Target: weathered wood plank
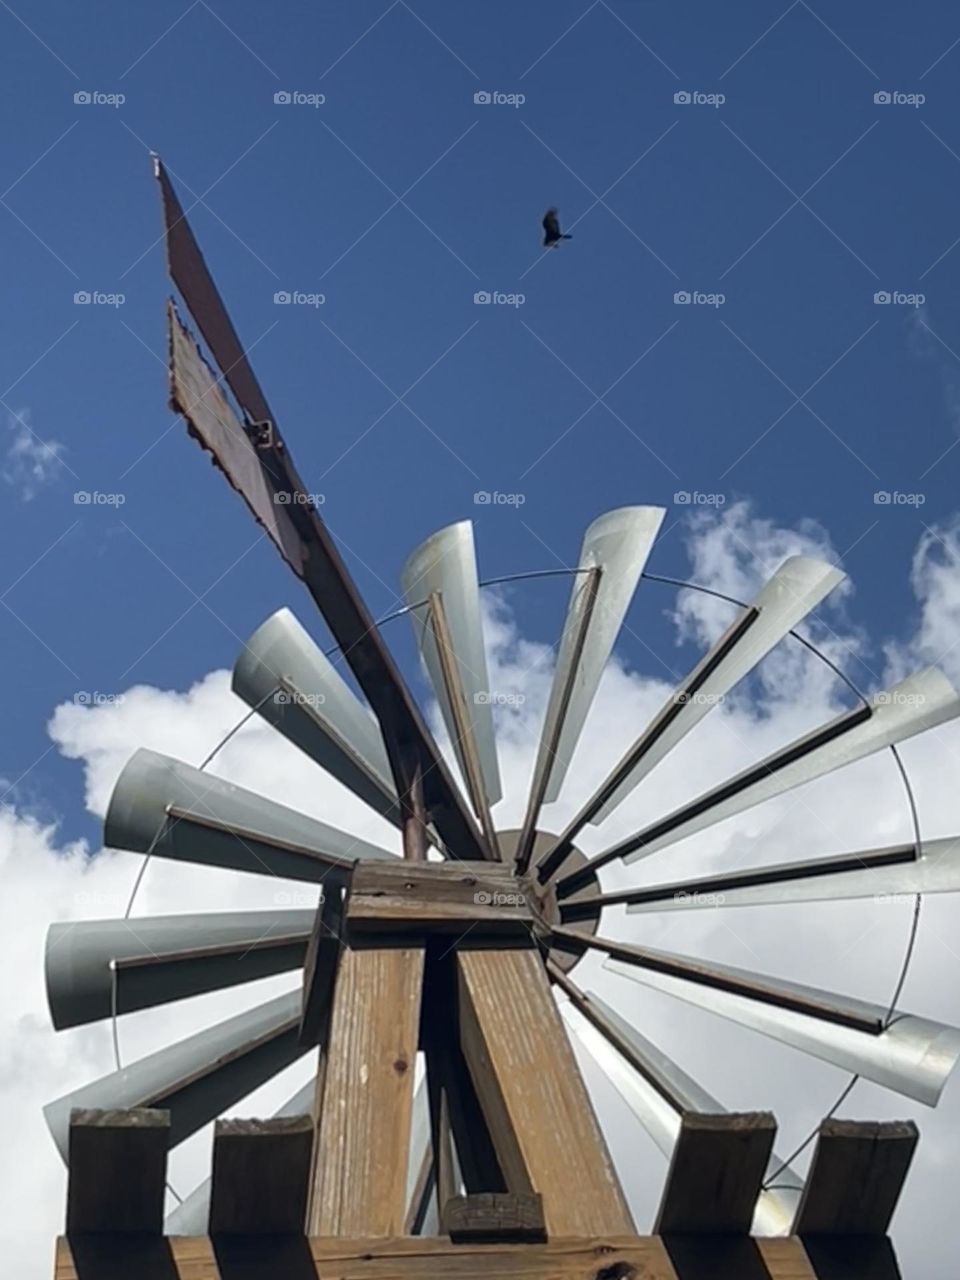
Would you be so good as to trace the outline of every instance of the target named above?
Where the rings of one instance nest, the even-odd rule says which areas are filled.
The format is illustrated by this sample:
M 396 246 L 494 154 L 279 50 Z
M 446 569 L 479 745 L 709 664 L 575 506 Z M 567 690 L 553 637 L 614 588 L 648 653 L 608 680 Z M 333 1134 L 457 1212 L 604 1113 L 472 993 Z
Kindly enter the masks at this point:
M 783 1237 L 781 1238 L 756 1238 L 755 1243 L 771 1276 L 779 1280 L 818 1280 L 802 1242 L 797 1237 Z
M 353 932 L 377 930 L 395 933 L 463 933 L 468 929 L 483 934 L 524 936 L 532 927 L 533 915 L 526 897 L 509 867 L 493 863 L 448 862 L 434 863 L 395 860 L 360 862 L 355 868 L 346 907 L 346 919 Z
M 76 1110 L 72 1112 L 69 1139 L 69 1174 L 67 1204 L 67 1233 L 162 1233 L 170 1112 L 150 1109 L 116 1110 Z
M 338 1236 L 364 1234 L 390 1236 L 403 1232 L 407 1209 L 406 1195 L 416 1056 L 418 1045 L 424 954 L 422 947 L 345 949 L 341 952 L 324 1074 L 313 1174 L 313 1194 L 309 1217 L 311 1235 Z
M 308 1115 L 260 1120 L 229 1119 L 216 1122 L 213 1151 L 209 1231 L 211 1235 L 304 1233 L 314 1132 L 313 1118 Z
M 321 1280 L 679 1280 L 661 1241 L 655 1237 L 611 1236 L 552 1241 L 546 1244 L 455 1244 L 447 1239 L 408 1238 L 312 1239 L 307 1242 Z M 171 1238 L 171 1252 L 175 1262 L 175 1280 L 231 1280 L 220 1272 L 209 1238 Z M 69 1242 L 61 1241 L 58 1248 L 56 1280 L 89 1280 L 74 1267 Z M 263 1269 L 261 1274 L 273 1280 L 300 1280 L 296 1272 Z M 793 1276 L 771 1273 L 771 1280 L 794 1280 Z M 153 1276 L 137 1274 L 135 1280 L 154 1280 Z M 261 1268 L 268 1266 L 268 1260 L 260 1258 Z
M 913 1122 L 864 1122 L 830 1119 L 821 1124 L 817 1143 L 793 1228 L 796 1235 L 821 1234 L 884 1235 L 887 1231 L 917 1145 L 919 1131 Z
M 454 1196 L 445 1201 L 441 1216 L 441 1231 L 455 1243 L 532 1242 L 546 1242 L 546 1233 L 543 1211 L 542 1197 L 536 1193 L 489 1192 Z
M 457 954 L 460 1029 L 463 1049 L 509 1191 L 539 1191 L 543 1197 L 545 1219 L 549 1236 L 632 1231 L 631 1216 L 550 989 L 543 963 L 536 949 L 460 950 Z
M 655 1226 L 657 1234 L 748 1234 L 776 1131 L 776 1123 L 771 1113 L 757 1113 L 710 1115 L 689 1112 L 683 1116 Z
M 343 920 L 343 898 L 336 884 L 324 888 L 324 896 L 318 907 L 304 965 L 303 992 L 300 1033 L 300 1044 L 311 1046 L 325 1043 L 328 1037 L 339 957 L 342 946 Z

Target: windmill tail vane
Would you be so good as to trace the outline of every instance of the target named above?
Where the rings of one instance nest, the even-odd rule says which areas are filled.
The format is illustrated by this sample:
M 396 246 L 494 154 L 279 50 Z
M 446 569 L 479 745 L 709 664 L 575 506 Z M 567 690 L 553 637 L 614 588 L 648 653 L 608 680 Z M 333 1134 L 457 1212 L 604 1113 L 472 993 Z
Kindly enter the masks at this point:
M 48 1104 L 45 1119 L 70 1171 L 66 1236 L 58 1254 L 61 1280 L 109 1275 L 83 1259 L 84 1241 L 148 1237 L 169 1250 L 176 1276 L 194 1277 L 190 1240 L 213 1240 L 218 1275 L 230 1276 L 228 1242 L 303 1238 L 319 1276 L 349 1275 L 346 1259 L 366 1259 L 364 1276 L 422 1276 L 417 1258 L 436 1257 L 432 1275 L 515 1248 L 531 1260 L 522 1275 L 559 1276 L 562 1240 L 568 1275 L 687 1278 L 679 1249 L 756 1248 L 770 1277 L 826 1277 L 840 1247 L 864 1265 L 881 1249 L 918 1137 L 912 1122 L 824 1121 L 805 1180 L 774 1149 L 776 1123 L 767 1112 L 734 1113 L 614 1007 L 639 985 L 913 1100 L 934 1107 L 960 1054 L 960 1030 L 926 1017 L 794 982 L 607 935 L 608 907 L 626 907 L 628 921 L 650 914 L 960 890 L 960 837 L 855 850 L 820 850 L 801 860 L 694 875 L 638 876 L 627 888 L 604 889 L 599 872 L 636 862 L 957 717 L 960 698 L 938 669 L 921 670 L 590 856 L 579 845 L 588 827 L 599 829 L 655 770 L 845 579 L 840 569 L 805 555 L 786 559 L 672 692 L 608 776 L 558 834 L 542 815 L 576 780 L 577 747 L 625 619 L 643 581 L 665 510 L 631 505 L 600 515 L 582 537 L 520 829 L 500 829 L 494 815 L 504 793 L 483 630 L 477 553 L 469 520 L 438 530 L 410 554 L 400 576 L 405 607 L 456 763 L 448 765 L 300 476 L 158 156 L 169 274 L 211 357 L 209 364 L 173 302 L 168 306 L 171 402 L 313 598 L 335 642 L 325 654 L 288 608 L 273 614 L 247 641 L 233 671 L 232 689 L 261 719 L 393 828 L 394 841 L 371 842 L 168 756 L 140 749 L 117 778 L 104 825 L 108 848 L 230 872 L 304 883 L 319 905 L 53 924 L 45 956 L 49 1005 L 56 1029 L 73 1028 L 284 974 L 299 974 L 299 987 L 170 1044 Z M 639 1235 L 572 1046 L 603 1075 L 670 1164 L 653 1234 Z M 211 1174 L 163 1221 L 167 1151 L 216 1121 Z M 221 1119 L 252 1091 L 318 1048 L 318 1074 L 267 1120 Z M 597 1238 L 605 1239 L 604 1271 L 595 1258 Z

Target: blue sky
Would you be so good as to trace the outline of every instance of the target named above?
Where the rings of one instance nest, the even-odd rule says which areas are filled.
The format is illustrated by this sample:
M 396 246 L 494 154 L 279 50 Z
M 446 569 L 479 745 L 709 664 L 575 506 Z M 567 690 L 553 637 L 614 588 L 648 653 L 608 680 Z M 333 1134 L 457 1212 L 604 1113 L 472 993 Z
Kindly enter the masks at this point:
M 758 514 L 788 525 L 810 516 L 823 522 L 856 585 L 855 618 L 877 639 L 910 631 L 909 561 L 921 532 L 954 512 L 960 417 L 960 131 L 956 109 L 960 24 L 952 5 L 848 4 L 841 14 L 807 5 L 558 1 L 544 6 L 355 0 L 311 6 L 38 3 L 2 9 L 0 262 L 8 307 L 0 367 L 4 563 L 0 639 L 8 676 L 0 776 L 17 780 L 49 746 L 44 723 L 58 701 L 142 682 L 175 689 L 234 659 L 242 639 L 285 602 L 314 626 L 310 603 L 166 407 L 163 250 L 148 148 L 161 152 L 288 439 L 375 612 L 392 608 L 403 558 L 426 533 L 457 518 L 474 518 L 485 575 L 573 562 L 585 524 L 613 505 L 650 501 L 670 508 L 650 569 L 685 574 L 683 492 L 751 499 Z M 54 805 L 75 833 L 88 832 L 77 769 L 50 752 L 17 787 L 22 802 Z M 552 641 L 567 590 L 559 586 L 515 597 L 522 630 Z M 541 252 L 539 221 L 552 203 L 575 236 L 556 253 Z M 323 306 L 274 304 L 276 291 L 324 294 Z M 523 495 L 523 505 L 475 505 L 476 490 Z M 877 490 L 923 495 L 923 505 L 876 505 Z M 525 295 L 522 305 L 475 305 L 476 291 Z M 924 305 L 874 304 L 877 291 L 924 295 Z M 123 496 L 123 505 L 76 505 L 77 490 Z M 123 305 L 73 303 L 76 291 L 124 295 Z M 725 295 L 722 305 L 674 303 L 678 291 Z M 276 93 L 326 96 L 322 106 L 274 103 Z M 663 634 L 660 595 L 643 612 L 643 625 Z M 874 102 L 875 93 L 923 94 L 923 104 Z M 7 455 L 25 431 L 10 415 L 28 413 L 27 453 Z M 522 104 L 474 102 L 479 92 L 524 96 Z M 31 474 L 35 438 L 58 444 Z M 122 104 L 74 102 L 75 94 L 124 95 Z M 722 104 L 675 102 L 675 94 L 724 95 Z M 409 635 L 396 628 L 397 645 L 409 664 Z

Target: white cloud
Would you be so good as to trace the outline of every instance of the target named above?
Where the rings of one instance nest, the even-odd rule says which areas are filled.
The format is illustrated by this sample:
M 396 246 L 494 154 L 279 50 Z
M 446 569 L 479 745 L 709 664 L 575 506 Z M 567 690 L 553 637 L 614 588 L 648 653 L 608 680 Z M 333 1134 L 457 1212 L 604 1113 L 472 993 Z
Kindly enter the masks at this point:
M 7 426 L 13 436 L 5 455 L 1 474 L 6 482 L 18 491 L 20 498 L 26 502 L 32 500 L 43 487 L 54 479 L 62 464 L 62 457 L 65 447 L 61 442 L 54 440 L 43 440 L 31 426 L 29 409 L 21 409 L 8 415 Z
M 141 859 L 121 853 L 96 855 L 24 810 L 0 811 L 0 928 L 14 982 L 0 998 L 0 1066 L 9 1125 L 0 1175 L 6 1220 L 16 1228 L 1 1246 L 23 1280 L 49 1276 L 51 1243 L 64 1213 L 63 1174 L 39 1114 L 43 1103 L 113 1068 L 109 1027 L 96 1026 L 54 1035 L 48 1025 L 41 973 L 44 930 L 51 920 L 121 915 Z M 909 928 L 910 907 L 857 903 L 628 917 L 613 911 L 604 931 L 885 1003 L 892 994 Z M 616 866 L 603 875 L 607 885 L 666 880 L 686 873 L 812 856 L 911 838 L 905 801 L 892 761 L 885 755 L 790 794 L 627 869 Z M 606 824 L 583 834 L 584 849 L 595 852 L 849 705 L 810 651 L 795 645 L 767 660 L 750 693 L 717 708 Z M 781 1122 L 780 1150 L 787 1152 L 812 1128 L 846 1082 L 845 1074 L 710 1016 L 610 977 L 589 963 L 584 967 L 613 1003 L 732 1109 L 772 1108 Z M 60 751 L 85 770 L 87 807 L 102 816 L 117 773 L 137 746 L 148 746 L 197 764 L 246 709 L 231 695 L 227 673 L 213 672 L 184 692 L 132 687 L 117 704 L 57 707 L 48 728 Z M 549 685 L 553 636 L 521 637 L 503 601 L 493 598 L 486 620 L 492 689 L 525 694 L 525 703 L 496 709 L 506 795 L 496 814 L 499 827 L 518 826 Z M 397 834 L 258 720 L 253 720 L 215 758 L 211 771 L 395 850 Z M 834 559 L 826 533 L 813 522 L 785 531 L 737 503 L 716 519 L 694 519 L 690 531 L 691 578 L 740 598 L 748 598 L 786 555 L 802 552 Z M 960 1086 L 953 1082 L 936 1112 L 860 1083 L 844 1113 L 864 1118 L 917 1115 L 924 1134 L 895 1232 L 903 1258 L 929 1253 L 948 1200 L 942 1177 L 960 1112 Z M 558 831 L 671 691 L 662 670 L 637 672 L 618 659 L 607 670 L 564 797 L 544 815 L 543 827 Z M 270 907 L 279 888 L 274 881 L 155 860 L 146 874 L 134 914 Z M 889 649 L 891 667 L 913 665 L 946 648 L 960 601 L 960 525 L 939 532 L 945 544 L 920 542 L 912 580 L 921 613 L 913 642 Z M 900 1005 L 912 1011 L 960 1024 L 958 909 L 952 900 L 927 901 L 913 969 Z M 289 977 L 126 1017 L 119 1024 L 125 1062 L 292 984 Z M 947 726 L 904 747 L 927 836 L 960 832 L 960 799 L 943 777 L 960 755 L 960 730 Z M 599 1110 L 643 1230 L 651 1220 L 666 1166 L 611 1089 L 596 1081 Z M 729 623 L 731 610 L 682 592 L 674 609 L 678 634 L 705 644 Z M 838 659 L 863 642 L 842 601 L 826 608 L 810 632 Z M 209 1161 L 209 1133 L 174 1152 L 170 1179 L 184 1192 L 203 1176 Z M 284 1079 L 234 1109 L 242 1115 L 267 1112 L 297 1086 Z

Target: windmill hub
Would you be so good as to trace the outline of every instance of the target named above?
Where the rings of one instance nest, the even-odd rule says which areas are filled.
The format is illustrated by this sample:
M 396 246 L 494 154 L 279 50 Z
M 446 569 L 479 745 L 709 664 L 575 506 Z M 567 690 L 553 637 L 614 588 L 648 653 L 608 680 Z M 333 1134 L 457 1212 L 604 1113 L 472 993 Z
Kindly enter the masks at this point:
M 545 937 L 549 937 L 551 930 L 563 922 L 555 888 L 556 880 L 553 876 L 546 885 L 541 883 L 536 872 L 537 863 L 556 843 L 556 834 L 537 829 L 534 840 L 530 871 L 519 879 L 520 891 L 526 896 L 533 914 Z M 514 858 L 521 833 L 520 828 L 497 833 L 502 858 L 508 863 Z M 551 947 L 550 958 L 564 971 L 571 969 L 580 957 Z M 589 859 L 575 846 L 564 865 L 564 871 L 572 873 L 587 865 Z M 600 891 L 597 879 L 594 875 L 590 883 L 566 901 L 579 901 L 599 896 Z M 599 921 L 599 915 L 589 920 L 577 922 L 578 931 L 595 935 Z

